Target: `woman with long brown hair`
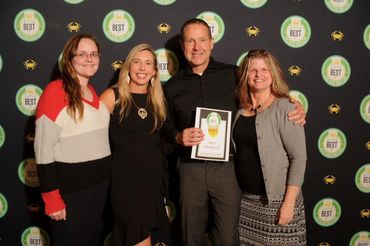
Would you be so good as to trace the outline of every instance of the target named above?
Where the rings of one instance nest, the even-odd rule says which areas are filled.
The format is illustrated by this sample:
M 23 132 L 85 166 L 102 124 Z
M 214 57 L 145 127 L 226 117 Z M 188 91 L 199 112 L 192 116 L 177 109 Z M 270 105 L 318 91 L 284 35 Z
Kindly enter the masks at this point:
M 88 34 L 80 34 L 69 39 L 64 48 L 61 64 L 61 78 L 49 83 L 42 94 L 37 106 L 35 140 L 34 147 L 41 192 L 45 205 L 45 212 L 51 218 L 52 240 L 54 245 L 99 245 L 103 224 L 103 211 L 106 203 L 108 184 L 108 178 L 110 174 L 110 150 L 108 134 L 109 118 L 109 113 L 106 107 L 100 100 L 93 87 L 89 84 L 90 79 L 96 72 L 99 66 L 100 53 L 99 46 L 94 37 Z
M 306 245 L 306 237 L 305 214 L 301 187 L 303 183 L 306 164 L 306 149 L 304 128 L 291 122 L 287 118 L 287 113 L 294 109 L 294 105 L 289 102 L 289 88 L 285 82 L 283 73 L 278 62 L 272 54 L 262 49 L 256 49 L 248 52 L 239 69 L 239 84 L 237 90 L 237 97 L 240 103 L 240 110 L 237 112 L 233 126 L 233 141 L 236 152 L 235 169 L 238 182 L 242 191 L 239 224 L 239 231 L 240 245 L 301 246 Z

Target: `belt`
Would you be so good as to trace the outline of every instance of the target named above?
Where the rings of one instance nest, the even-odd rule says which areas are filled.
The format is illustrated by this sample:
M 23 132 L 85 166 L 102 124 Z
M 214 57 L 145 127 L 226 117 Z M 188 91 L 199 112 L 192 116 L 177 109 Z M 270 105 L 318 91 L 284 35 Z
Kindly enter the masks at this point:
M 206 160 L 192 159 L 184 157 L 180 157 L 180 161 L 182 162 L 197 163 L 216 163 L 214 164 L 221 163 L 226 163 L 234 161 L 234 156 L 235 155 L 231 154 L 229 156 L 229 161 L 225 161 L 211 160 Z

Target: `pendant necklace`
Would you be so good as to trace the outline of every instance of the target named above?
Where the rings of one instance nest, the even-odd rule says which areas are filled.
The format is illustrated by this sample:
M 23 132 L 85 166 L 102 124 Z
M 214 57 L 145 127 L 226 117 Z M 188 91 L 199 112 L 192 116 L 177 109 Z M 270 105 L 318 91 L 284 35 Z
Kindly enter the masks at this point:
M 261 112 L 265 109 L 263 107 L 266 102 L 270 99 L 271 95 L 271 94 L 263 101 L 264 102 L 258 105 L 257 106 L 256 108 L 252 107 L 254 106 L 252 105 L 251 111 L 255 113 L 256 114 Z
M 145 108 L 140 107 L 139 108 L 132 97 L 132 101 L 133 103 L 136 107 L 138 109 L 137 114 L 143 119 L 145 119 L 146 118 L 148 114 L 146 110 L 147 104 Z

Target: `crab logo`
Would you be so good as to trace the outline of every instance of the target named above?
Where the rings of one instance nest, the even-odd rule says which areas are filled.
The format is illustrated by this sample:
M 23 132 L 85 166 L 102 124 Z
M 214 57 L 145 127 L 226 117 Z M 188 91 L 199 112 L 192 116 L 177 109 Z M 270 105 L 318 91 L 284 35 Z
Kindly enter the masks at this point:
M 246 28 L 246 33 L 247 31 L 248 36 L 254 36 L 254 37 L 259 35 L 260 31 L 260 29 L 258 27 L 254 26 L 248 26 L 250 27 Z
M 172 27 L 168 24 L 166 23 L 162 23 L 158 25 L 157 28 L 158 32 L 161 33 L 167 33 L 165 34 L 169 33 Z
M 331 115 L 332 114 L 338 114 L 340 112 L 341 108 L 338 104 L 332 104 L 330 105 L 329 105 L 328 109 Z
M 37 62 L 35 60 L 31 59 L 27 59 L 27 60 L 23 62 L 24 68 L 28 70 L 35 70 L 37 66 Z
M 370 150 L 370 141 L 368 141 L 365 145 L 366 149 L 369 150 Z
M 121 68 L 123 64 L 124 63 L 120 60 L 117 60 L 111 63 L 111 65 L 113 70 L 116 71 L 120 69 L 121 69 Z
M 322 242 L 317 246 L 331 246 L 330 243 L 326 242 Z
M 28 143 L 33 143 L 35 138 L 35 134 L 34 133 L 30 133 L 26 135 L 25 138 Z
M 70 22 L 67 26 L 69 32 L 78 32 L 80 30 L 81 26 L 79 23 L 75 22 Z
M 336 177 L 332 175 L 328 175 L 324 177 L 323 180 L 325 184 L 334 184 L 336 180 Z
M 301 71 L 303 70 L 298 66 L 296 65 L 292 65 L 294 66 L 290 66 L 288 69 L 289 72 L 291 76 L 299 76 Z
M 336 30 L 337 31 L 333 31 L 331 34 L 332 39 L 335 41 L 342 41 L 344 37 L 344 33 L 340 31 Z
M 28 205 L 27 208 L 30 213 L 39 213 L 40 209 L 40 206 L 38 204 L 32 203 Z
M 361 219 L 362 218 L 370 218 L 370 209 L 362 209 L 360 212 Z

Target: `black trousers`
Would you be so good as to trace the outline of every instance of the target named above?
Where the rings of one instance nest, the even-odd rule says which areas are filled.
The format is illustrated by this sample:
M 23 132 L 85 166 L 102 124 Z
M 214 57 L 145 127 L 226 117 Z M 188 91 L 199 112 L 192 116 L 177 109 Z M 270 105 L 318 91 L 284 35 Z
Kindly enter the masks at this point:
M 240 205 L 240 191 L 236 177 L 233 162 L 204 162 L 200 163 L 184 162 L 180 162 L 178 165 L 180 177 L 180 201 L 182 218 L 182 230 L 183 244 L 189 246 L 205 245 L 205 234 L 208 224 L 209 214 L 212 219 L 211 224 L 211 234 L 208 238 L 212 240 L 214 245 L 218 245 L 231 246 L 238 245 L 238 235 L 237 231 Z
M 66 204 L 66 221 L 52 221 L 51 226 L 53 246 L 98 246 L 102 238 L 103 222 L 103 214 L 107 198 L 108 181 L 105 181 L 92 186 L 76 192 L 62 195 L 62 197 Z

